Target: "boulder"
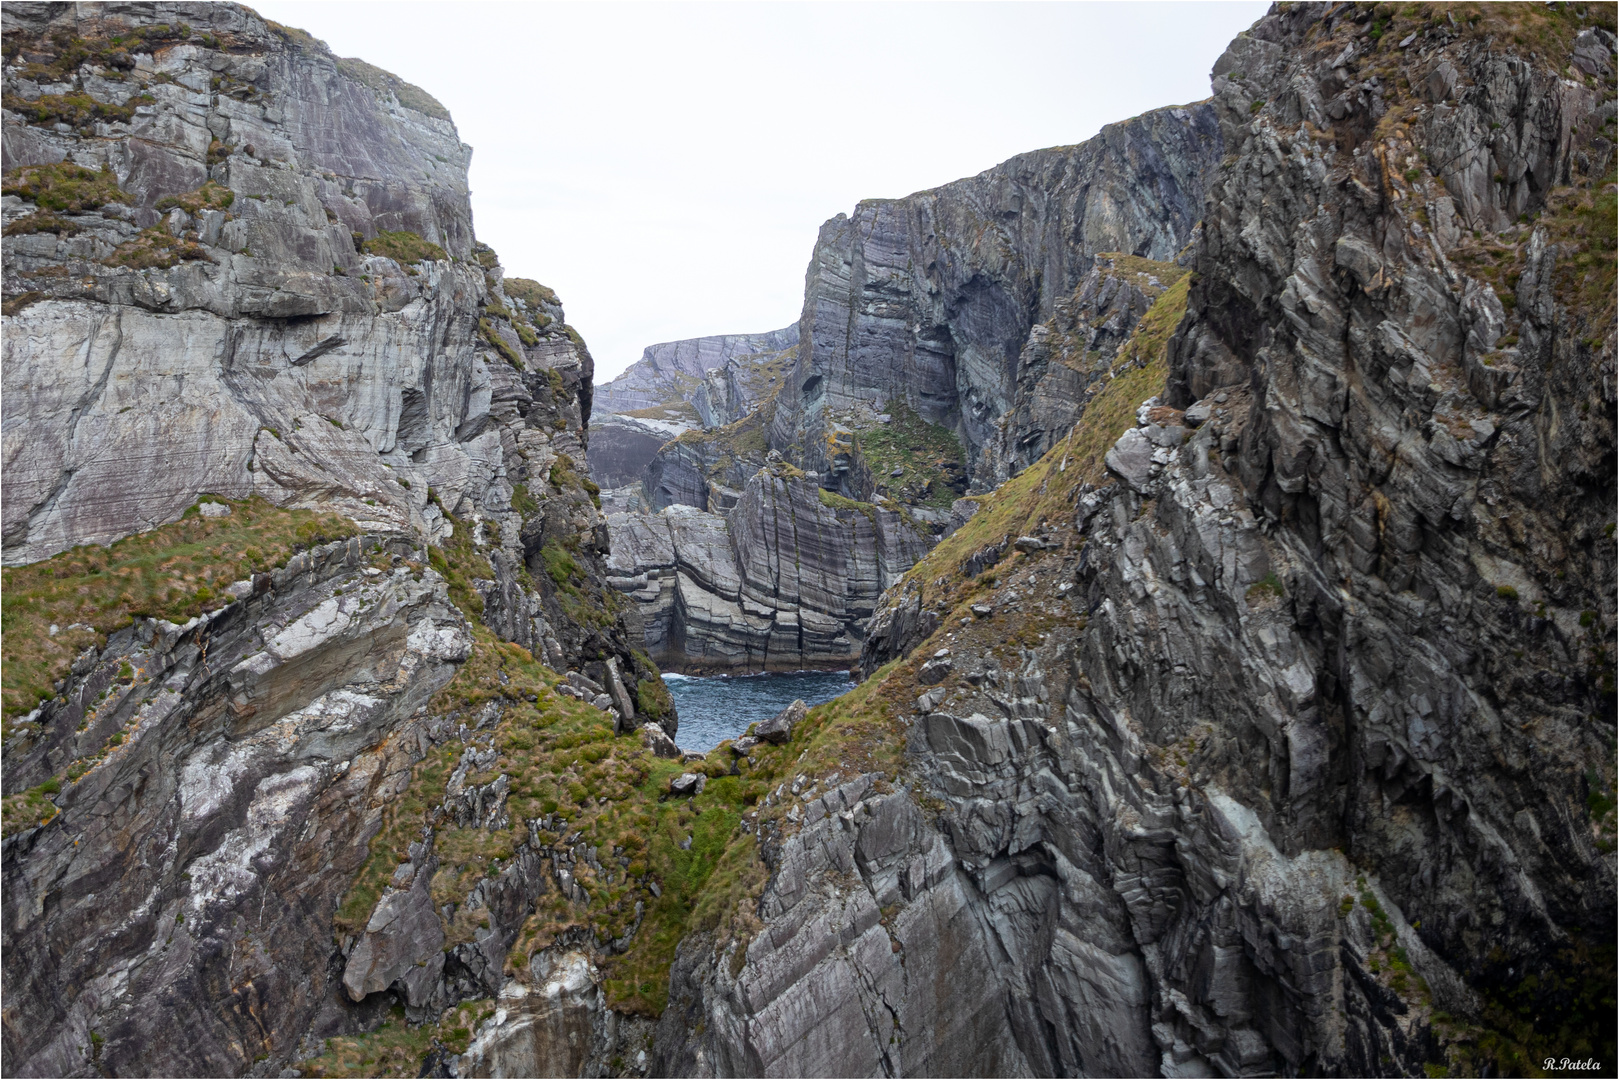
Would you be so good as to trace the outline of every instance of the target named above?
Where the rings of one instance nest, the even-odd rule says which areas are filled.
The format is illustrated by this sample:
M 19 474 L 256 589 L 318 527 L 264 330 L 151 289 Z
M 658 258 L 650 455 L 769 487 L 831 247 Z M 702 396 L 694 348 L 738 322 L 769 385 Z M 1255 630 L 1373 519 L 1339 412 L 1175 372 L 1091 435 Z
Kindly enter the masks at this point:
M 705 789 L 707 778 L 703 773 L 687 772 L 679 775 L 671 780 L 669 792 L 672 797 L 690 797 L 701 793 Z
M 789 742 L 795 727 L 807 714 L 808 708 L 804 701 L 796 700 L 775 716 L 758 724 L 755 730 L 756 737 L 770 743 L 778 745 Z

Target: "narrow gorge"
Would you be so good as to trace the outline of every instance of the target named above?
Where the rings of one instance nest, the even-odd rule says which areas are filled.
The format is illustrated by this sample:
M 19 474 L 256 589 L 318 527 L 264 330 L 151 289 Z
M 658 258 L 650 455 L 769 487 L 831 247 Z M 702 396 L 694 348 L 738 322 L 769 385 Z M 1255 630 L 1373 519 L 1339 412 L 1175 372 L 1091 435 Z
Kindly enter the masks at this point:
M 3 26 L 4 797 L 2 1069 L 10 1076 L 1609 1075 L 1615 1067 L 1616 807 L 1616 54 L 1612 5 L 1280 3 L 1224 49 L 1207 100 L 1157 109 L 955 182 L 832 217 L 815 237 L 796 325 L 658 344 L 608 382 L 551 288 L 506 272 L 473 231 L 467 145 L 431 93 L 234 3 L 6 4 Z M 687 753 L 662 675 L 854 669 L 858 687 Z

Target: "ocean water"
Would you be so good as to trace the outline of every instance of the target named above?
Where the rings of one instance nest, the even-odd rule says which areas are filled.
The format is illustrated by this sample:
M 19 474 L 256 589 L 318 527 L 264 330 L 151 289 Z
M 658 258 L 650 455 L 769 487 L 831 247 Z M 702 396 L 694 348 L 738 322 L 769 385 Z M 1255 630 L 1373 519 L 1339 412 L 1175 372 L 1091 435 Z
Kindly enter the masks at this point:
M 738 676 L 697 677 L 666 673 L 663 677 L 679 712 L 679 730 L 675 742 L 684 751 L 706 752 L 725 739 L 739 737 L 751 723 L 772 717 L 798 698 L 812 706 L 839 697 L 856 686 L 845 671 L 829 672 L 806 671 Z

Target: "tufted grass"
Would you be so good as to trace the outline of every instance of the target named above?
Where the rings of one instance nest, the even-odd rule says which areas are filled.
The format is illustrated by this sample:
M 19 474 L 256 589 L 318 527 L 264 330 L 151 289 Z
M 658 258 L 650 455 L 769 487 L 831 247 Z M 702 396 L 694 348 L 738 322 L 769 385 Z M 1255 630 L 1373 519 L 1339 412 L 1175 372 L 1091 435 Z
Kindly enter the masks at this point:
M 0 598 L 0 653 L 3 657 L 3 715 L 8 737 L 12 721 L 51 696 L 53 683 L 66 676 L 75 656 L 88 645 L 104 646 L 107 635 L 143 615 L 180 623 L 231 601 L 222 589 L 231 583 L 282 566 L 297 550 L 357 534 L 357 527 L 338 515 L 278 508 L 259 497 L 243 500 L 203 497 L 232 507 L 228 517 L 203 518 L 195 505 L 178 521 L 121 540 L 109 546 L 86 545 L 29 565 L 4 569 Z M 62 629 L 54 637 L 48 630 L 53 623 Z
M 222 210 L 229 208 L 234 202 L 235 194 L 231 189 L 210 179 L 199 188 L 192 191 L 162 198 L 153 207 L 160 212 L 175 208 L 180 208 L 193 215 L 205 209 Z
M 376 1031 L 360 1035 L 337 1037 L 327 1040 L 324 1054 L 295 1065 L 302 1075 L 314 1077 L 412 1077 L 420 1075 L 423 1060 L 436 1046 L 451 1054 L 465 1053 L 477 1029 L 497 1009 L 494 1001 L 485 999 L 463 1003 L 447 1011 L 435 1024 L 412 1025 L 407 1022 L 403 1007 L 396 1006 Z
M 449 258 L 444 250 L 438 245 L 428 241 L 415 232 L 399 230 L 395 231 L 381 231 L 374 237 L 363 242 L 362 249 L 365 253 L 390 258 L 404 266 L 423 261 L 437 261 Z
M 985 547 L 1039 529 L 1045 521 L 1072 517 L 1079 487 L 1084 484 L 1108 484 L 1104 456 L 1121 435 L 1135 424 L 1135 412 L 1142 402 L 1163 391 L 1168 372 L 1167 345 L 1185 312 L 1191 276 L 1182 276 L 1148 309 L 1129 340 L 1120 348 L 1104 386 L 1085 406 L 1069 435 L 1034 464 L 989 495 L 978 497 L 980 510 L 907 572 L 906 577 L 921 586 L 924 604 L 930 607 L 942 602 L 952 607 L 969 599 L 979 586 L 961 570 L 968 557 Z
M 945 509 L 966 491 L 965 457 L 959 439 L 945 427 L 928 422 L 903 402 L 896 401 L 889 404 L 890 423 L 864 429 L 856 435 L 856 449 L 870 469 L 875 491 L 893 499 L 910 504 Z M 898 478 L 890 475 L 896 466 L 904 471 Z
M 166 269 L 188 260 L 212 261 L 206 251 L 200 244 L 173 236 L 162 225 L 144 230 L 119 246 L 106 260 L 107 265 L 126 267 L 139 270 L 150 269 Z
M 134 197 L 119 188 L 116 176 L 108 165 L 95 170 L 67 162 L 21 167 L 7 172 L 0 186 L 0 194 L 17 196 L 34 202 L 44 211 L 77 213 L 96 209 L 109 203 L 131 204 Z M 13 107 L 8 99 L 6 108 Z

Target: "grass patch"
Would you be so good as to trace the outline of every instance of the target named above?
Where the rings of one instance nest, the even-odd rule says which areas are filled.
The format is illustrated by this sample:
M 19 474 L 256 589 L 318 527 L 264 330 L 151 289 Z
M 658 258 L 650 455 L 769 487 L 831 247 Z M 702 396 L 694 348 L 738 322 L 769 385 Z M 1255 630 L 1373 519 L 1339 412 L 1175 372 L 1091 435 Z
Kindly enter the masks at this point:
M 478 318 L 478 327 L 480 335 L 498 354 L 516 369 L 523 370 L 526 366 L 521 355 L 500 336 L 488 316 Z
M 175 208 L 183 209 L 188 213 L 194 215 L 205 209 L 212 210 L 223 210 L 229 208 L 234 202 L 235 194 L 231 189 L 210 179 L 198 189 L 178 195 L 168 196 L 158 201 L 154 208 L 160 212 Z
M 441 120 L 450 121 L 452 116 L 439 101 L 423 89 L 391 73 L 356 58 L 339 58 L 335 64 L 343 74 L 381 95 L 392 95 L 402 106 Z
M 486 999 L 464 1003 L 446 1012 L 437 1023 L 412 1026 L 406 1021 L 404 1007 L 395 1007 L 376 1031 L 361 1035 L 329 1038 L 322 1055 L 300 1063 L 295 1067 L 306 1077 L 416 1077 L 424 1059 L 436 1046 L 451 1054 L 465 1053 L 477 1028 L 497 1009 L 494 1001 Z
M 1185 311 L 1190 277 L 1182 277 L 1155 302 L 1138 324 L 1130 339 L 1120 348 L 1108 379 L 1097 382 L 1100 389 L 1085 405 L 1070 434 L 1035 463 L 989 495 L 978 498 L 981 508 L 970 520 L 926 555 L 905 575 L 923 590 L 924 604 L 930 607 L 943 600 L 952 607 L 977 587 L 961 569 L 973 553 L 1011 537 L 1037 531 L 1043 521 L 1072 517 L 1075 497 L 1081 484 L 1106 484 L 1105 454 L 1125 431 L 1134 426 L 1136 410 L 1143 401 L 1163 391 L 1168 374 L 1167 344 Z M 932 584 L 942 578 L 944 586 Z
M 78 224 L 48 211 L 41 211 L 21 218 L 4 227 L 3 233 L 7 236 L 52 233 L 59 236 L 75 234 L 82 230 Z
M 928 422 L 903 402 L 893 402 L 889 409 L 890 423 L 859 431 L 854 445 L 872 473 L 875 492 L 904 503 L 946 509 L 966 491 L 967 483 L 962 446 L 955 435 L 944 427 Z M 896 468 L 902 470 L 899 477 L 891 475 Z
M 55 816 L 58 810 L 50 797 L 60 791 L 61 783 L 58 779 L 52 778 L 44 783 L 21 793 L 5 796 L 3 803 L 3 824 L 0 828 L 0 835 L 9 835 L 45 823 Z
M 129 122 L 138 106 L 154 104 L 156 99 L 149 94 L 134 95 L 121 105 L 97 100 L 86 93 L 43 94 L 31 102 L 15 95 L 5 95 L 3 101 L 4 107 L 23 116 L 31 123 L 38 125 L 50 125 L 65 123 L 81 131 L 98 122 Z
M 561 307 L 561 301 L 552 289 L 531 279 L 516 277 L 506 277 L 503 282 L 504 290 L 509 297 L 521 300 L 530 307 L 546 306 Z
M 695 407 L 686 399 L 676 399 L 662 404 L 624 412 L 621 415 L 642 419 L 688 423 L 701 426 L 701 419 Z
M 11 721 L 52 696 L 54 681 L 65 677 L 75 656 L 88 645 L 104 646 L 106 635 L 129 624 L 135 616 L 149 616 L 179 623 L 230 602 L 222 590 L 231 583 L 280 566 L 297 550 L 355 535 L 358 528 L 339 515 L 281 509 L 258 497 L 239 501 L 211 498 L 233 508 L 228 517 L 203 518 L 193 506 L 179 521 L 118 541 L 109 547 L 83 546 L 30 565 L 4 569 L 0 601 L 0 652 L 3 656 L 3 714 L 9 736 Z M 48 630 L 53 623 L 63 629 L 53 637 Z
M 560 453 L 553 462 L 548 473 L 548 482 L 564 495 L 570 489 L 582 490 L 590 498 L 598 510 L 601 506 L 599 486 L 587 476 L 581 474 L 576 470 L 573 460 L 567 455 Z
M 132 204 L 133 196 L 119 188 L 116 176 L 108 165 L 96 170 L 66 162 L 53 164 L 21 167 L 8 172 L 0 186 L 0 194 L 17 196 L 36 203 L 42 210 L 73 213 L 91 211 L 109 203 Z
M 139 270 L 172 268 L 183 261 L 194 260 L 210 261 L 206 249 L 196 242 L 175 237 L 162 226 L 156 226 L 142 231 L 134 238 L 118 246 L 105 262 L 111 266 L 121 266 Z
M 1274 572 L 1270 572 L 1249 587 L 1246 592 L 1246 598 L 1251 602 L 1256 602 L 1271 598 L 1281 599 L 1285 597 L 1284 587 Z
M 402 231 L 381 231 L 373 238 L 364 241 L 362 247 L 364 253 L 390 258 L 403 266 L 424 261 L 440 261 L 449 258 L 439 245 L 429 242 L 415 232 Z

